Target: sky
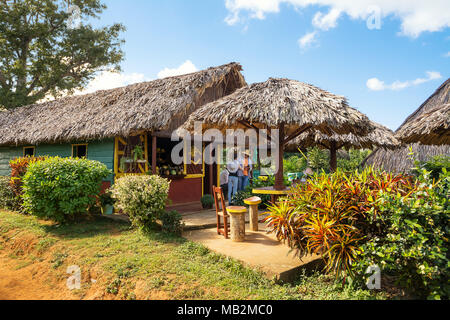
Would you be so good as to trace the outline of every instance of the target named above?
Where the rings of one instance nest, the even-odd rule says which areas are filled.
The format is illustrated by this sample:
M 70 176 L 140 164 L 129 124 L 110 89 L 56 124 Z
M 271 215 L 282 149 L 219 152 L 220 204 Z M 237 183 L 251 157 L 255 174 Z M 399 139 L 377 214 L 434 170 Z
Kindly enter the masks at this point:
M 396 130 L 411 113 L 415 110 L 450 76 L 450 1 L 446 0 L 332 0 L 138 0 L 103 0 L 108 8 L 94 24 L 100 26 L 120 22 L 128 29 L 121 36 L 126 42 L 123 47 L 125 54 L 121 74 L 101 73 L 88 87 L 85 92 L 122 86 L 133 83 L 187 73 L 232 62 L 241 62 L 247 83 L 264 82 L 270 77 L 288 78 L 312 84 L 333 93 L 347 97 L 351 106 L 368 115 L 370 119 Z

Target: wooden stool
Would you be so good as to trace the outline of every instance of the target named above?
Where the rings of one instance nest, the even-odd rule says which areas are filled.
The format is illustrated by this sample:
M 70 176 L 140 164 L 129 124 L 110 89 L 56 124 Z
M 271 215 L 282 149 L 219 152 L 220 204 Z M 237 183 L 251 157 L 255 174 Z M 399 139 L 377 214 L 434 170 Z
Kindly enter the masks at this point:
M 255 196 L 244 200 L 245 204 L 249 205 L 249 211 L 250 229 L 253 231 L 258 231 L 259 229 L 259 220 L 258 205 L 262 202 L 261 198 Z
M 235 206 L 230 206 L 232 207 L 227 207 L 226 209 L 231 218 L 230 225 L 231 240 L 235 242 L 243 242 L 245 239 L 245 215 L 247 211 L 247 207 Z

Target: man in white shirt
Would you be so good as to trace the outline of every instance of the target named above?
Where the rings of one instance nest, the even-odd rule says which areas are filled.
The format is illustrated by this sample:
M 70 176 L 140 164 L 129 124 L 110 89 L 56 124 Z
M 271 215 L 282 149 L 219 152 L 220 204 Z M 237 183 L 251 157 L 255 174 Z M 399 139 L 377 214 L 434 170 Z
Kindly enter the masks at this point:
M 228 200 L 230 205 L 232 204 L 234 195 L 237 193 L 238 189 L 238 183 L 239 181 L 238 176 L 239 164 L 237 160 L 232 160 L 228 162 L 227 166 L 227 170 L 229 174 L 228 177 Z

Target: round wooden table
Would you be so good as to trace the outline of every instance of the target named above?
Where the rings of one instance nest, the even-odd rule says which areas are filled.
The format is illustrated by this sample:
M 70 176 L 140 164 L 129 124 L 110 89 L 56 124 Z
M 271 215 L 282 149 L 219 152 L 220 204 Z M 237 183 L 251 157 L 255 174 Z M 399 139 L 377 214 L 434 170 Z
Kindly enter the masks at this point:
M 283 190 L 277 190 L 273 187 L 263 187 L 261 188 L 256 188 L 252 190 L 252 193 L 262 195 L 270 195 L 271 197 L 271 202 L 274 203 L 275 203 L 278 197 L 284 196 L 289 194 L 291 188 L 287 187 Z

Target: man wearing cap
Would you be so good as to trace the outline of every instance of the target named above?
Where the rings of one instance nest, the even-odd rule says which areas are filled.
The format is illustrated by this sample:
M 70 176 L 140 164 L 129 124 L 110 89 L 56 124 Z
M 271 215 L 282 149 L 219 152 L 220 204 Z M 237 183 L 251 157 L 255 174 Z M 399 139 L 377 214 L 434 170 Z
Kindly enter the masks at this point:
M 228 177 L 228 199 L 230 206 L 232 203 L 233 197 L 234 197 L 238 190 L 238 185 L 239 181 L 238 174 L 239 166 L 239 162 L 236 160 L 229 160 L 228 164 L 227 165 L 227 170 L 229 174 Z
M 245 190 L 245 188 L 249 185 L 252 169 L 252 162 L 250 158 L 250 154 L 249 150 L 245 150 L 247 151 L 243 152 L 244 158 L 240 158 L 239 165 L 239 169 L 242 173 L 239 178 L 241 180 L 239 184 L 241 186 L 241 190 Z

